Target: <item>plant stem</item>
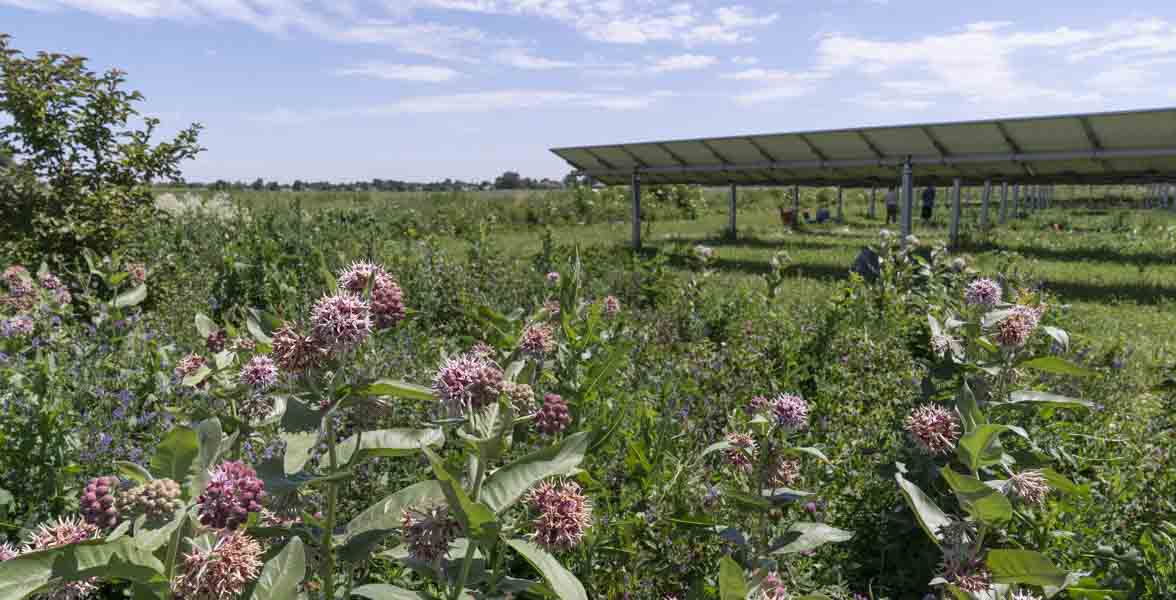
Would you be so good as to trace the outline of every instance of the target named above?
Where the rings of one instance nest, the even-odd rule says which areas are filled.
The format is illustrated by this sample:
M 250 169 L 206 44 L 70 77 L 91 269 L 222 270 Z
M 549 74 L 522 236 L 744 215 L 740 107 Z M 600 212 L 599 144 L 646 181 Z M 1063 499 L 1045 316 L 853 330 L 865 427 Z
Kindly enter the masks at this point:
M 333 480 L 327 482 L 327 512 L 321 544 L 321 550 L 323 554 L 321 573 L 325 598 L 333 600 L 335 596 L 334 565 L 334 552 L 332 546 L 332 539 L 336 517 L 338 484 Z M 330 469 L 332 474 L 337 470 L 338 463 L 335 426 L 333 416 L 327 416 L 326 425 Z

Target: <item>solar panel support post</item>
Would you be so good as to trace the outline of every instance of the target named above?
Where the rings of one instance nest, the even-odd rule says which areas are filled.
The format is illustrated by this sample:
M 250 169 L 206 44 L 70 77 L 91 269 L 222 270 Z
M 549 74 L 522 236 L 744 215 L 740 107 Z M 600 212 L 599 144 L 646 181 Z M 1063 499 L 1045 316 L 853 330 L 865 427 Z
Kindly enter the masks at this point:
M 1174 193 L 1173 184 L 1166 184 L 1165 189 L 1166 199 L 1167 203 L 1167 207 L 1169 210 L 1176 211 L 1176 198 L 1174 198 Z
M 979 223 L 981 230 L 987 229 L 989 224 L 989 205 L 992 187 L 990 180 L 985 180 L 981 200 L 981 210 Z
M 640 250 L 642 245 L 641 236 L 641 202 L 640 178 L 638 173 L 634 172 L 632 176 L 631 192 L 632 194 L 632 245 L 634 250 Z
M 1012 209 L 1014 218 L 1020 218 L 1020 202 L 1021 198 L 1020 193 L 1020 184 L 1014 184 L 1012 191 Z
M 999 211 L 998 223 L 1004 225 L 1007 219 L 1007 214 L 1009 194 L 1009 186 L 1008 182 L 1002 182 L 1001 199 Z
M 902 167 L 902 198 L 900 206 L 901 213 L 900 217 L 901 221 L 902 244 L 904 248 L 907 243 L 907 237 L 911 235 L 912 231 L 913 191 L 913 171 L 910 157 L 908 156 Z
M 793 185 L 793 196 L 792 201 L 793 217 L 792 225 L 795 230 L 798 223 L 799 223 L 800 215 L 800 185 Z
M 732 239 L 736 238 L 737 228 L 736 217 L 737 195 L 737 185 L 733 183 L 730 184 L 729 197 L 729 234 Z
M 843 193 L 844 189 L 842 186 L 838 186 L 837 191 L 837 214 L 836 218 L 838 223 L 840 224 L 844 223 L 844 200 Z
M 951 248 L 957 248 L 959 241 L 959 228 L 962 208 L 961 187 L 962 184 L 960 179 L 956 178 L 953 182 L 951 199 L 952 205 L 951 219 L 949 229 L 949 239 Z
M 876 218 L 876 202 L 877 190 L 876 186 L 872 186 L 870 193 L 870 199 L 868 207 L 868 218 L 872 220 Z

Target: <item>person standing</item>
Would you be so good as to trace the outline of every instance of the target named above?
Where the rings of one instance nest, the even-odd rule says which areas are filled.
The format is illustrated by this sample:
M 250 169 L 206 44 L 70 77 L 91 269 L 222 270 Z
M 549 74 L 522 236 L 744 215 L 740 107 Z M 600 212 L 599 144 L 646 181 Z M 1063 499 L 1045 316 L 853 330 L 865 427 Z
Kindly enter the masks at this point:
M 886 211 L 886 224 L 897 223 L 898 217 L 898 195 L 895 186 L 887 188 L 884 202 Z
M 936 194 L 934 186 L 927 186 L 922 193 L 922 206 L 921 217 L 925 224 L 929 223 L 932 218 Z

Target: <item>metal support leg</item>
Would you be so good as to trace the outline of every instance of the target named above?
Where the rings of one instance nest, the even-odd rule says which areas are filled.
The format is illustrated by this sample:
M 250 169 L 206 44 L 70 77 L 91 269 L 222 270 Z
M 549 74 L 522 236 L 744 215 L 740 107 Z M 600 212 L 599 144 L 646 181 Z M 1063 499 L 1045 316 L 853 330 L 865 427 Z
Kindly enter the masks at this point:
M 962 207 L 961 192 L 961 180 L 957 178 L 953 180 L 952 195 L 952 206 L 951 219 L 949 229 L 949 243 L 951 248 L 958 248 L 959 238 L 959 230 Z
M 1009 184 L 1006 182 L 1002 182 L 1001 199 L 999 210 L 999 224 L 1005 224 L 1007 219 L 1009 192 Z
M 1013 184 L 1013 196 L 1012 205 L 1014 218 L 1020 218 L 1020 214 L 1021 208 L 1020 204 L 1021 198 L 1020 194 L 1021 190 L 1019 184 Z
M 796 228 L 800 220 L 800 185 L 793 185 L 793 201 L 792 205 L 793 211 L 793 228 Z
M 1176 191 L 1174 188 L 1173 184 L 1165 184 L 1165 191 L 1167 204 L 1167 208 L 1172 211 L 1176 211 Z
M 989 205 L 992 187 L 990 180 L 985 180 L 981 200 L 980 226 L 981 230 L 986 230 L 989 225 Z
M 642 247 L 641 232 L 641 196 L 639 175 L 635 172 L 632 177 L 632 183 L 631 187 L 632 197 L 632 242 L 633 248 L 638 250 Z
M 871 187 L 870 195 L 870 199 L 868 207 L 868 218 L 872 220 L 876 218 L 876 203 L 877 187 Z
M 906 238 L 912 234 L 913 190 L 913 175 L 910 157 L 907 158 L 902 167 L 902 197 L 900 203 L 901 232 L 903 237 L 902 243 L 904 248 L 906 245 Z
M 736 216 L 737 194 L 737 184 L 730 184 L 729 207 L 729 233 L 732 238 L 736 237 L 737 229 Z
M 837 189 L 837 214 L 836 219 L 839 224 L 843 224 L 845 220 L 844 219 L 844 207 L 843 188 L 839 186 Z

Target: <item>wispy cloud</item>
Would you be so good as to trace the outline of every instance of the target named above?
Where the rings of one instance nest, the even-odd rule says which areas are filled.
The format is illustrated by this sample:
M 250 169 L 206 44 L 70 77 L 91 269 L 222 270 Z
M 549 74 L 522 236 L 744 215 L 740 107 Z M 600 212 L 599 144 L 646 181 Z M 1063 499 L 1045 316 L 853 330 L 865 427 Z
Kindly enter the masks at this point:
M 502 64 L 525 70 L 549 70 L 576 67 L 576 62 L 558 60 L 535 55 L 523 48 L 509 48 L 498 51 L 494 55 L 495 60 Z
M 718 63 L 718 59 L 713 56 L 694 54 L 681 54 L 657 59 L 649 68 L 650 72 L 657 73 L 705 69 Z
M 338 69 L 334 71 L 335 75 L 360 77 L 389 80 L 424 82 L 446 82 L 461 76 L 461 73 L 449 67 L 432 65 L 412 65 L 376 62 L 369 62 L 357 66 Z

